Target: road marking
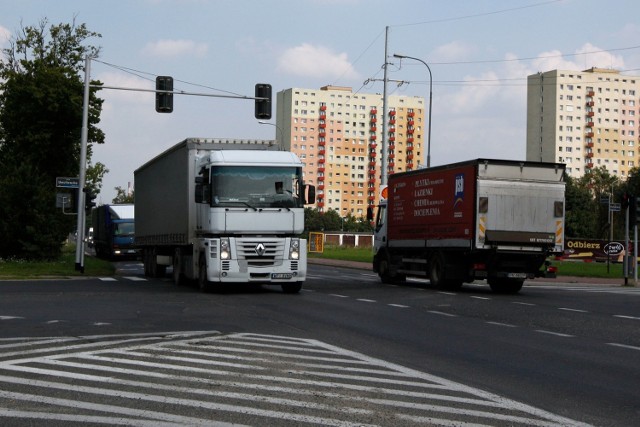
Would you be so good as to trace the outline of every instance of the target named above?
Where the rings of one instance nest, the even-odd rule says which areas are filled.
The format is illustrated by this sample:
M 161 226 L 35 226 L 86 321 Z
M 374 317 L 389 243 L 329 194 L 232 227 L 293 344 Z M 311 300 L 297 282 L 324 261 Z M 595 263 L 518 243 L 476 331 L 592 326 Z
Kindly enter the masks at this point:
M 135 281 L 147 281 L 147 279 L 143 277 L 135 276 L 123 276 L 123 278 L 128 280 Z
M 24 317 L 14 316 L 0 316 L 0 320 L 9 320 L 20 319 L 24 319 Z
M 588 313 L 588 311 L 579 309 L 577 309 L 565 308 L 561 307 L 557 309 L 560 310 L 573 312 L 584 313 Z
M 400 304 L 387 304 L 392 307 L 403 308 L 409 308 L 409 306 Z
M 527 306 L 536 306 L 536 304 L 530 303 L 520 302 L 514 301 L 511 303 L 515 304 Z
M 0 400 L 11 400 L 11 409 L 0 406 L 0 419 L 50 420 L 121 425 L 228 425 L 250 421 L 255 425 L 266 425 L 282 420 L 295 424 L 315 424 L 333 426 L 366 426 L 380 423 L 380 416 L 422 424 L 467 425 L 471 421 L 488 425 L 505 424 L 575 426 L 581 423 L 478 389 L 311 339 L 244 333 L 224 335 L 212 332 L 161 336 L 110 336 L 102 341 L 94 338 L 93 347 L 63 343 L 59 349 L 52 343 L 45 354 L 16 359 L 0 361 Z M 77 341 L 85 343 L 89 337 L 78 337 Z
M 455 296 L 458 294 L 451 292 L 438 291 L 439 294 L 454 296 Z
M 561 333 L 551 331 L 543 330 L 534 330 L 537 332 L 545 334 L 554 335 L 554 336 L 570 338 L 575 337 L 572 335 Z
M 640 320 L 640 317 L 629 316 L 625 315 L 613 315 L 613 317 L 627 319 L 636 320 Z
M 117 279 L 113 277 L 99 277 L 99 280 L 104 281 L 117 281 Z
M 458 317 L 457 315 L 449 313 L 447 313 L 439 311 L 432 310 L 428 310 L 429 313 L 445 316 L 450 317 Z
M 516 325 L 499 322 L 489 321 L 485 322 L 488 324 L 499 326 L 502 326 L 507 327 L 514 328 L 518 327 Z
M 328 295 L 340 298 L 349 298 L 349 296 L 338 294 L 330 294 Z
M 488 297 L 472 296 L 470 297 L 474 299 L 486 300 L 490 300 L 492 299 Z
M 357 301 L 370 303 L 374 303 L 377 301 L 375 300 L 360 298 L 358 299 L 356 299 Z
M 618 347 L 635 350 L 640 351 L 640 347 L 622 344 L 616 343 L 607 343 L 607 345 Z

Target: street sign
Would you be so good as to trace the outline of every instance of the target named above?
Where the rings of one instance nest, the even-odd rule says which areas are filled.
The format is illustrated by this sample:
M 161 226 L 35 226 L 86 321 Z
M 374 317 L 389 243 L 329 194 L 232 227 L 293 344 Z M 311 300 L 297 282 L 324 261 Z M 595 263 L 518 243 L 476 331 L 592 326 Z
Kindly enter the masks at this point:
M 603 204 L 609 204 L 610 201 L 609 196 L 601 196 L 600 199 L 600 203 Z
M 56 187 L 67 188 L 79 188 L 79 178 L 77 177 L 56 177 Z
M 621 204 L 619 203 L 610 203 L 609 206 L 609 210 L 612 212 L 617 212 L 621 211 Z

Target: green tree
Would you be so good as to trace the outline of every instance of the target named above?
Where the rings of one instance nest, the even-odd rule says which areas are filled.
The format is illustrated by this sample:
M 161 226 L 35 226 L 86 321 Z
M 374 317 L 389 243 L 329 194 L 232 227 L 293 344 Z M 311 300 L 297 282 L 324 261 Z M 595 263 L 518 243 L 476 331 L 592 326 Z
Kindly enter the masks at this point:
M 566 202 L 565 225 L 565 236 L 575 238 L 591 238 L 595 237 L 597 233 L 598 213 L 599 207 L 594 199 L 592 191 L 582 182 L 567 176 L 566 181 L 565 198 Z
M 86 40 L 100 35 L 87 30 L 86 25 L 62 24 L 49 26 L 45 19 L 38 26 L 23 27 L 18 35 L 10 41 L 10 46 L 3 50 L 4 55 L 0 61 L 0 234 L 0 257 L 13 257 L 29 259 L 51 259 L 59 257 L 64 239 L 73 228 L 73 218 L 62 214 L 55 206 L 56 197 L 55 178 L 59 176 L 78 176 L 84 84 L 82 74 L 85 55 L 97 56 L 99 48 L 84 45 Z M 91 94 L 89 117 L 89 143 L 104 143 L 104 133 L 97 128 L 102 104 L 95 91 Z
M 112 203 L 117 204 L 133 204 L 135 199 L 135 192 L 133 191 L 130 193 L 126 190 L 119 186 L 118 187 L 114 187 L 117 193 L 116 197 L 112 200 Z

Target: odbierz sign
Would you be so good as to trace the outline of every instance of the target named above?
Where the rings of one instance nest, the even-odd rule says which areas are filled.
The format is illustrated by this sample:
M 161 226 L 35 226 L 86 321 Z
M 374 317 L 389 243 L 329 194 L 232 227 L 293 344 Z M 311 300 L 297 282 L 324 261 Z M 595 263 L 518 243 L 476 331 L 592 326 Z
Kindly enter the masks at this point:
M 573 259 L 591 259 L 599 261 L 604 261 L 611 257 L 620 257 L 624 252 L 624 245 L 622 242 L 614 241 L 610 242 L 605 240 L 587 239 L 565 239 L 565 243 L 564 256 Z

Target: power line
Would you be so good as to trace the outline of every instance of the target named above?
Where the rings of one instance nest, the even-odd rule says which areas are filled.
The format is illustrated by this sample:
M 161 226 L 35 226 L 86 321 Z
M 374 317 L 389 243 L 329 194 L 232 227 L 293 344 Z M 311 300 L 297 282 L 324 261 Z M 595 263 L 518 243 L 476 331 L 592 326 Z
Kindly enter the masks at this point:
M 402 27 L 422 25 L 449 22 L 469 19 L 512 12 L 520 10 L 542 6 L 545 6 L 549 4 L 556 3 L 564 1 L 565 0 L 550 0 L 546 1 L 532 4 L 518 7 L 503 9 L 495 11 L 488 12 L 462 16 L 449 18 L 445 18 L 419 22 L 413 23 L 392 25 L 392 27 Z

